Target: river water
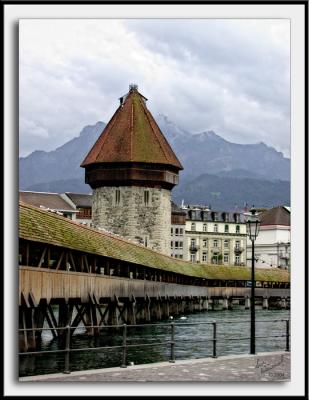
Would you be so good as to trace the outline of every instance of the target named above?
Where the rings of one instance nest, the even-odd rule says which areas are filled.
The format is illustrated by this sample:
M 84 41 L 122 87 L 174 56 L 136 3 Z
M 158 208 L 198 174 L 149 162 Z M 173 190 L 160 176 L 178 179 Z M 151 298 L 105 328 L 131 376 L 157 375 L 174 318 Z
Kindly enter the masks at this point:
M 171 329 L 170 322 L 175 322 L 175 360 L 212 357 L 213 346 L 212 342 L 213 328 L 212 324 L 188 325 L 192 323 L 201 323 L 217 321 L 217 356 L 232 354 L 249 353 L 250 349 L 250 311 L 241 309 L 233 310 L 197 312 L 183 316 L 177 316 L 170 320 L 161 321 L 151 326 L 127 327 L 127 344 L 137 346 L 129 347 L 127 357 L 127 363 L 141 364 L 165 361 L 171 359 L 171 347 L 168 342 L 171 338 Z M 121 346 L 123 338 L 123 328 L 114 329 L 102 328 L 100 336 L 90 338 L 86 333 L 85 329 L 81 327 L 76 331 L 71 340 L 71 349 L 81 349 L 90 348 L 94 350 L 74 351 L 70 352 L 70 370 L 73 371 L 121 366 L 122 360 L 122 348 L 97 350 L 96 347 L 113 346 Z M 268 310 L 256 309 L 256 352 L 275 351 L 285 350 L 286 337 L 270 337 L 285 335 L 286 331 L 286 320 L 290 318 L 290 310 Z M 19 362 L 19 376 L 25 376 L 62 372 L 64 368 L 64 353 L 52 354 L 21 356 Z M 43 331 L 40 350 L 59 350 L 59 342 L 53 339 L 50 331 Z M 141 346 L 145 343 L 149 346 Z

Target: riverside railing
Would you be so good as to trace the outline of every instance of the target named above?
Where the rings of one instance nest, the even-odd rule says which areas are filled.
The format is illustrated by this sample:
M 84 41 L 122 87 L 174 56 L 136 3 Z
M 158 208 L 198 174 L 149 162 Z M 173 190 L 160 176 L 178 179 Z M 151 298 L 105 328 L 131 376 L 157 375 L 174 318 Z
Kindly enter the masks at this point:
M 219 324 L 251 323 L 247 320 L 239 321 L 230 321 L 226 320 L 219 323 L 217 321 L 188 323 L 183 322 L 178 324 L 174 322 L 158 324 L 141 324 L 129 325 L 125 324 L 119 325 L 91 325 L 83 327 L 86 329 L 93 329 L 95 328 L 99 330 L 112 328 L 117 330 L 122 329 L 122 344 L 113 346 L 104 346 L 77 348 L 71 348 L 71 329 L 77 328 L 68 325 L 64 327 L 55 327 L 54 330 L 60 330 L 64 333 L 65 343 L 65 348 L 57 350 L 31 351 L 19 352 L 18 356 L 25 356 L 46 354 L 59 353 L 64 353 L 64 368 L 63 373 L 70 374 L 70 354 L 74 352 L 92 351 L 118 349 L 122 349 L 122 361 L 120 367 L 125 368 L 128 366 L 127 359 L 128 350 L 135 347 L 144 348 L 156 346 L 170 346 L 170 356 L 168 361 L 174 364 L 176 360 L 175 351 L 176 343 L 188 341 L 180 338 L 176 340 L 176 327 L 204 325 L 212 325 L 212 337 L 200 340 L 194 339 L 194 343 L 203 342 L 212 342 L 212 358 L 218 358 L 218 350 L 217 346 L 218 342 L 237 340 L 250 340 L 250 337 L 221 337 L 217 335 L 217 328 Z M 128 328 L 153 327 L 165 327 L 170 327 L 170 340 L 167 340 L 158 342 L 131 344 L 128 343 Z M 275 320 L 260 320 L 255 322 L 260 323 L 266 323 L 285 322 L 285 329 L 282 335 L 278 335 L 256 336 L 256 339 L 285 338 L 285 351 L 290 352 L 290 321 L 287 319 L 277 319 Z M 28 329 L 19 329 L 19 332 L 25 335 L 28 330 L 34 334 L 37 331 L 50 330 L 50 328 L 30 328 Z

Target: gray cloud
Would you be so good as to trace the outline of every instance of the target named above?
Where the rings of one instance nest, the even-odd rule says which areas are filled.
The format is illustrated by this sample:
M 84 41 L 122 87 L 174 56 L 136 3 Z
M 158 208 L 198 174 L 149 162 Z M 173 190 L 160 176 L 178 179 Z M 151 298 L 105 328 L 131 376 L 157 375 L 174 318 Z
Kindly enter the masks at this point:
M 108 121 L 118 105 L 118 98 L 126 92 L 129 83 L 136 82 L 144 95 L 149 98 L 149 108 L 154 115 L 161 113 L 190 132 L 212 129 L 228 140 L 240 143 L 250 143 L 263 141 L 288 155 L 289 151 L 290 119 L 289 20 L 140 20 L 72 20 L 22 21 L 20 32 L 20 150 L 22 156 L 35 149 L 51 150 L 77 135 L 84 125 L 91 124 L 99 120 Z

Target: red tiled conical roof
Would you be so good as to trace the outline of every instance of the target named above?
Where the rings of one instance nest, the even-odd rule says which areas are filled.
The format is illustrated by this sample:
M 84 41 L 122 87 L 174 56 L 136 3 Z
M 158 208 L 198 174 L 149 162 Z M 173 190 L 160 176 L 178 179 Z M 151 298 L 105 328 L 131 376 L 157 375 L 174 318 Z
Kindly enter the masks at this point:
M 91 164 L 104 163 L 121 163 L 123 162 L 161 164 L 170 165 L 179 169 L 184 169 L 146 106 L 146 98 L 139 93 L 134 86 L 125 97 L 123 102 L 119 107 L 86 157 L 80 167 L 85 167 Z

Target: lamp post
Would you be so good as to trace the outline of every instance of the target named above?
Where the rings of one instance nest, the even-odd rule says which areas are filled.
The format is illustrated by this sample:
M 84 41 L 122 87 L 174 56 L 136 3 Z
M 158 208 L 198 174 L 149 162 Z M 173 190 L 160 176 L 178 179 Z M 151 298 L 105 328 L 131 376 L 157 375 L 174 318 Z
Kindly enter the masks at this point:
M 250 345 L 250 354 L 255 354 L 255 271 L 254 267 L 255 259 L 255 251 L 254 244 L 259 232 L 260 222 L 256 214 L 256 210 L 253 206 L 250 211 L 250 215 L 247 220 L 247 234 L 252 244 L 252 258 L 251 281 L 251 322 Z

